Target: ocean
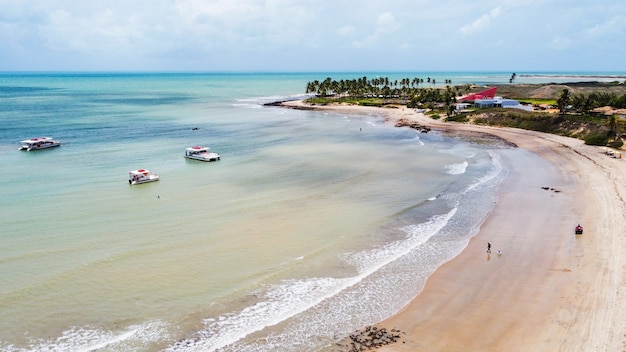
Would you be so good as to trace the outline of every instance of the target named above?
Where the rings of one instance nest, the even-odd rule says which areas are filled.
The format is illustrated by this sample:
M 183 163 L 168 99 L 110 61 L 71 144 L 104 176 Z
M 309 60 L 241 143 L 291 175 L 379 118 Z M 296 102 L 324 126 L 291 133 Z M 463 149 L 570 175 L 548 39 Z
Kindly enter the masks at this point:
M 494 144 L 475 143 L 456 137 L 392 127 L 376 115 L 357 115 L 267 107 L 263 103 L 302 97 L 309 80 L 375 77 L 377 73 L 0 73 L 0 224 L 0 351 L 323 351 L 358 328 L 378 322 L 400 310 L 422 290 L 427 278 L 440 266 L 460 253 L 497 202 L 496 190 L 508 171 L 500 155 L 521 152 Z M 450 78 L 454 83 L 508 83 L 510 73 L 430 73 L 439 83 Z M 186 147 L 202 144 L 221 154 L 221 161 L 206 163 L 182 158 Z M 45 135 L 60 140 L 62 147 L 38 151 L 18 151 L 19 141 Z M 128 172 L 142 167 L 160 175 L 160 182 L 129 186 Z M 564 73 L 523 77 L 518 73 L 519 80 L 568 80 Z M 425 77 L 429 74 L 393 73 L 387 77 Z

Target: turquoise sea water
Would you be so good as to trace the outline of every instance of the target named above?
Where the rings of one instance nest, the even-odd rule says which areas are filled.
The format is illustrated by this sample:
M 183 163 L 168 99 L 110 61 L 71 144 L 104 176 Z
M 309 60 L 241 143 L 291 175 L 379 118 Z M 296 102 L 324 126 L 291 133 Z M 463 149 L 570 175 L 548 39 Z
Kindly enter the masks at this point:
M 131 74 L 127 73 L 8 73 L 0 74 L 0 225 L 0 351 L 131 351 L 319 351 L 361 326 L 374 323 L 398 311 L 420 292 L 427 277 L 439 266 L 460 253 L 493 206 L 496 189 L 507 172 L 498 155 L 516 151 L 471 143 L 434 133 L 425 134 L 384 124 L 381 116 L 363 116 L 263 107 L 264 102 L 301 97 L 308 80 L 375 77 L 375 73 L 358 74 L 314 73 Z M 494 83 L 508 82 L 510 73 L 438 73 L 438 81 Z M 58 148 L 33 152 L 17 151 L 19 140 L 48 135 L 64 143 Z M 202 144 L 221 154 L 221 162 L 205 163 L 183 159 L 184 148 Z M 142 167 L 161 175 L 160 182 L 129 186 L 127 172 Z M 397 74 L 399 79 L 428 74 Z

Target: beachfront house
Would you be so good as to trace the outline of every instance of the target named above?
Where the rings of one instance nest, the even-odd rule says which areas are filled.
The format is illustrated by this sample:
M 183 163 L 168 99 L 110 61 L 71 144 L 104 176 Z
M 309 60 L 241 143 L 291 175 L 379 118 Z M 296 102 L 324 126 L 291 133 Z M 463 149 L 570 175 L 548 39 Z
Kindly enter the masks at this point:
M 519 103 L 519 101 L 512 99 L 505 99 L 498 96 L 492 97 L 494 98 L 480 99 L 474 100 L 474 107 L 479 108 L 490 108 L 497 107 L 508 108 L 512 108 L 519 109 L 527 111 L 532 111 L 532 106 L 523 105 Z
M 457 98 L 457 101 L 461 101 L 457 105 L 457 110 L 461 110 L 459 108 L 460 104 L 468 104 L 472 101 L 475 108 L 491 108 L 495 107 L 514 108 L 532 112 L 532 106 L 523 105 L 519 103 L 519 101 L 512 99 L 505 99 L 499 96 L 495 96 L 498 87 L 493 87 L 482 91 Z M 467 109 L 468 106 L 463 105 L 462 109 Z

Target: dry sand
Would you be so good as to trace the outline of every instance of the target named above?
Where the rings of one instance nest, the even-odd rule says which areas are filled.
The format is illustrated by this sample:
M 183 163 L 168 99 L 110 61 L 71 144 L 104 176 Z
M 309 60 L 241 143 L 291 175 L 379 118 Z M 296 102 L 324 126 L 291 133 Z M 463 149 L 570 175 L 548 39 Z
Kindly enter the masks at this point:
M 379 328 L 398 329 L 404 333 L 402 341 L 381 347 L 379 351 L 626 351 L 625 243 L 626 227 L 625 211 L 626 183 L 622 176 L 626 174 L 626 160 L 608 157 L 600 147 L 587 146 L 580 140 L 524 130 L 459 124 L 434 120 L 407 108 L 396 109 L 333 105 L 314 108 L 386 117 L 391 124 L 400 119 L 407 119 L 446 133 L 483 132 L 499 136 L 541 157 L 546 161 L 545 167 L 537 168 L 536 163 L 527 165 L 524 160 L 505 160 L 513 169 L 501 186 L 498 203 L 477 234 L 461 254 L 437 270 L 429 279 L 423 291 L 412 302 L 396 315 L 378 324 Z M 576 236 L 573 229 L 578 222 L 584 226 L 584 234 Z M 492 254 L 486 254 L 486 242 L 492 243 Z M 291 105 L 302 106 L 302 102 L 290 102 Z M 496 255 L 496 250 L 502 250 L 502 256 Z

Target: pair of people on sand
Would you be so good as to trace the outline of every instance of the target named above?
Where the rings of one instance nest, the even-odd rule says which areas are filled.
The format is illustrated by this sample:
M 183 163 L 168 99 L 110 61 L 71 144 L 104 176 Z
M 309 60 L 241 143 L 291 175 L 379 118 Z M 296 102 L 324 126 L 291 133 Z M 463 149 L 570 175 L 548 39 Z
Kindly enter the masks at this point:
M 491 253 L 491 245 L 488 241 L 487 246 L 487 253 Z M 496 253 L 497 255 L 501 255 L 502 253 L 499 249 Z

